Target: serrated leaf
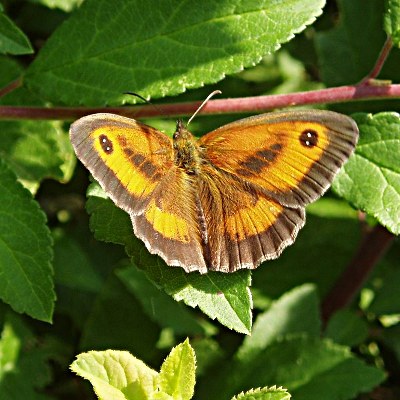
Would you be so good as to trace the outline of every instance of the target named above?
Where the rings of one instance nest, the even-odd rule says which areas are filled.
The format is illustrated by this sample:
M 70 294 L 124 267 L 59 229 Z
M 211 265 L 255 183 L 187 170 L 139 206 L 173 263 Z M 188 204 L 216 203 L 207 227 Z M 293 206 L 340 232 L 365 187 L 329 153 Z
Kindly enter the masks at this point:
M 70 180 L 76 161 L 71 144 L 66 133 L 58 122 L 35 121 L 0 121 L 0 154 L 12 167 L 23 184 L 33 192 L 35 192 L 40 182 L 45 178 L 53 178 L 62 181 Z
M 349 400 L 354 398 L 358 393 L 370 391 L 385 379 L 385 374 L 379 369 L 366 364 L 352 355 L 348 348 L 333 343 L 329 340 L 303 336 L 301 337 L 290 337 L 273 344 L 253 358 L 250 363 L 230 364 L 228 372 L 222 377 L 217 375 L 212 377 L 218 384 L 206 379 L 206 386 L 198 389 L 209 393 L 208 400 L 214 400 L 231 396 L 236 392 L 252 387 L 275 384 L 285 387 L 296 400 Z M 218 385 L 218 389 L 214 386 Z
M 188 89 L 219 81 L 227 74 L 233 74 L 260 61 L 265 54 L 274 51 L 315 20 L 321 13 L 326 0 L 290 0 L 255 2 L 239 1 L 234 4 L 227 0 L 216 2 L 209 0 L 199 3 L 186 0 L 172 0 L 167 2 L 131 0 L 87 0 L 51 37 L 28 69 L 24 81 L 27 86 L 47 100 L 75 105 L 77 101 L 86 104 L 117 104 L 125 101 L 134 102 L 135 98 L 122 95 L 126 90 L 133 90 L 145 97 L 159 97 L 181 93 Z
M 172 350 L 162 365 L 159 373 L 156 379 L 157 383 L 157 390 L 168 395 L 175 400 L 190 400 L 194 394 L 195 378 L 196 360 L 194 351 L 187 338 L 184 343 L 180 344 L 174 348 Z
M 360 139 L 355 152 L 339 173 L 332 185 L 333 189 L 357 208 L 366 212 L 374 217 L 393 234 L 400 234 L 400 115 L 396 113 L 384 112 L 373 115 L 369 114 L 356 114 L 354 117 L 359 127 L 360 133 Z
M 142 305 L 150 318 L 159 324 L 163 327 L 173 329 L 174 333 L 180 335 L 185 334 L 196 335 L 215 334 L 216 330 L 213 326 L 202 321 L 182 304 L 175 301 L 162 290 L 158 288 L 148 279 L 144 273 L 133 266 L 116 271 L 117 275 L 126 286 L 135 296 Z
M 251 282 L 251 275 L 249 271 L 240 271 L 234 274 L 209 273 L 204 275 L 196 273 L 187 273 L 180 269 L 167 266 L 159 257 L 150 255 L 141 242 L 134 236 L 129 216 L 114 205 L 110 200 L 105 198 L 104 192 L 96 185 L 91 188 L 87 206 L 88 211 L 91 215 L 90 223 L 96 237 L 101 240 L 125 245 L 128 253 L 134 260 L 136 265 L 145 271 L 148 277 L 155 283 L 162 288 L 177 301 L 183 301 L 192 308 L 197 306 L 212 319 L 216 319 L 222 324 L 241 333 L 250 333 L 252 320 L 251 312 L 252 306 L 251 294 L 249 289 Z
M 0 53 L 5 54 L 11 54 L 15 55 L 30 54 L 34 52 L 28 38 L 26 36 L 2 11 L 2 8 L 0 11 Z
M 53 286 L 51 261 L 53 256 L 51 247 L 52 241 L 49 229 L 46 225 L 46 217 L 40 209 L 38 204 L 27 190 L 23 188 L 6 164 L 0 158 L 0 202 L 1 206 L 0 229 L 0 272 L 1 276 L 0 283 L 0 297 L 16 311 L 22 313 L 26 313 L 32 317 L 45 321 L 51 321 L 55 298 Z
M 281 387 L 277 388 L 275 386 L 270 388 L 266 387 L 262 388 L 252 389 L 246 392 L 243 392 L 232 398 L 232 400 L 288 400 L 292 397 L 286 390 Z
M 320 332 L 320 324 L 318 298 L 315 286 L 310 284 L 306 284 L 286 293 L 278 300 L 272 304 L 268 310 L 258 316 L 253 328 L 251 336 L 245 338 L 236 355 L 238 359 L 242 361 L 249 360 L 256 355 L 261 352 L 269 345 L 283 336 L 288 334 L 301 333 L 307 333 L 311 336 L 318 336 Z
M 70 366 L 71 370 L 80 376 L 90 381 L 99 399 L 104 400 L 146 400 L 152 397 L 155 387 L 157 372 L 153 370 L 140 360 L 136 358 L 128 352 L 124 351 L 108 350 L 106 351 L 92 351 L 78 355 L 75 361 Z
M 400 0 L 386 0 L 385 6 L 384 21 L 384 26 L 386 33 L 390 36 L 392 40 L 394 45 L 400 46 Z

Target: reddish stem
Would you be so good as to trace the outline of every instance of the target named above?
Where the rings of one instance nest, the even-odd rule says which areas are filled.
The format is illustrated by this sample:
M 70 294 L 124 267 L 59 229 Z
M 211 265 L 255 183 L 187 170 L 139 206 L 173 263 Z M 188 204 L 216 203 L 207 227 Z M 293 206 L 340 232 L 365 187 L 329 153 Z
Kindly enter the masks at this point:
M 369 84 L 371 80 L 375 79 L 378 76 L 382 69 L 384 64 L 385 63 L 388 56 L 389 55 L 393 45 L 392 38 L 388 36 L 381 51 L 375 64 L 373 68 L 370 72 L 360 83 L 362 85 Z
M 373 230 L 369 232 L 363 240 L 352 260 L 323 301 L 321 313 L 324 325 L 335 312 L 349 305 L 354 299 L 356 295 L 367 279 L 370 273 L 388 249 L 393 241 L 395 236 L 382 226 L 378 224 Z
M 210 114 L 260 112 L 291 106 L 327 103 L 334 103 L 357 100 L 368 100 L 380 98 L 400 98 L 400 84 L 393 84 L 389 85 L 359 85 L 345 86 L 298 93 L 240 98 L 210 100 L 201 111 L 202 114 Z M 103 112 L 108 112 L 136 118 L 153 117 L 158 117 L 160 112 L 172 117 L 190 115 L 199 107 L 201 101 L 170 104 L 157 104 L 157 108 L 151 105 L 112 107 L 53 107 L 49 108 L 41 107 L 0 106 L 0 119 L 32 119 L 55 120 L 73 120 L 88 114 Z
M 18 88 L 22 86 L 22 79 L 20 78 L 17 79 L 11 82 L 6 86 L 0 89 L 0 97 L 4 96 L 9 93 Z

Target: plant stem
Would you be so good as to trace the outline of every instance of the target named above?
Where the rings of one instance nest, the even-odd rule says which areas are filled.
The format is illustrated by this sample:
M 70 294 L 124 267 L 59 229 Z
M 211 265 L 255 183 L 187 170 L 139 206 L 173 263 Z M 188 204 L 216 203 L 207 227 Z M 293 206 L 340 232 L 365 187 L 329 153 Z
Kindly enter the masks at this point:
M 241 98 L 223 99 L 210 100 L 201 111 L 202 114 L 211 114 L 259 112 L 263 112 L 273 109 L 294 106 L 329 103 L 334 103 L 357 100 L 366 100 L 388 98 L 400 98 L 400 84 L 372 85 L 360 85 L 343 86 L 312 91 L 287 94 Z M 13 119 L 72 120 L 90 114 L 101 112 L 108 112 L 136 118 L 153 117 L 159 117 L 161 112 L 171 117 L 190 115 L 199 107 L 201 101 L 170 104 L 157 104 L 157 108 L 151 105 L 128 106 L 118 107 L 50 107 L 0 106 L 0 120 Z
M 366 85 L 370 83 L 370 81 L 374 79 L 379 75 L 388 56 L 389 55 L 393 45 L 392 40 L 390 36 L 388 36 L 385 42 L 376 62 L 373 68 L 369 74 L 364 78 L 362 80 L 359 85 Z
M 357 252 L 348 266 L 336 282 L 334 286 L 324 300 L 322 304 L 321 314 L 323 323 L 326 324 L 335 312 L 349 305 L 354 299 L 374 268 L 385 253 L 389 248 L 395 237 L 394 235 L 381 225 L 377 225 L 366 236 L 361 243 Z
M 22 78 L 19 78 L 11 82 L 6 86 L 0 89 L 0 97 L 4 96 L 9 93 L 18 88 L 22 86 Z

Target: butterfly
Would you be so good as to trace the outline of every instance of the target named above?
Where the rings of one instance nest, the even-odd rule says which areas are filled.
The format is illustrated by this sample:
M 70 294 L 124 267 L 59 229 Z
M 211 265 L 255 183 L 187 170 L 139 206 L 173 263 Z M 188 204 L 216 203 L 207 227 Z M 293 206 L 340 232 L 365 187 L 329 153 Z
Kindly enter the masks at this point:
M 331 111 L 304 110 L 298 111 L 268 113 L 239 120 L 220 127 L 197 140 L 179 120 L 172 139 L 156 129 L 132 119 L 112 114 L 102 113 L 86 116 L 71 124 L 70 137 L 77 156 L 92 174 L 115 204 L 130 215 L 134 234 L 143 241 L 150 252 L 161 256 L 168 265 L 181 267 L 187 272 L 198 271 L 202 274 L 211 271 L 232 272 L 241 269 L 254 269 L 263 261 L 277 258 L 288 245 L 292 244 L 305 222 L 305 206 L 319 198 L 328 188 L 336 174 L 352 153 L 358 140 L 358 127 L 351 118 Z

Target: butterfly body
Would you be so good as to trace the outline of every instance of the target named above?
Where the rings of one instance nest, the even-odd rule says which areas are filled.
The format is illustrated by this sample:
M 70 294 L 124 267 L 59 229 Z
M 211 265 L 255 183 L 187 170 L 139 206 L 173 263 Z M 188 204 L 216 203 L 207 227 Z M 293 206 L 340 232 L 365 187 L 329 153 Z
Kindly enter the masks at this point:
M 319 197 L 326 191 L 336 173 L 351 154 L 357 141 L 358 131 L 354 121 L 347 117 L 333 112 L 312 110 L 308 111 L 270 113 L 237 121 L 210 132 L 198 140 L 179 122 L 172 140 L 157 130 L 134 120 L 111 114 L 96 114 L 81 118 L 71 126 L 70 135 L 76 154 L 116 204 L 129 213 L 136 236 L 143 240 L 150 252 L 160 255 L 169 265 L 183 267 L 187 272 L 196 271 L 204 273 L 210 270 L 229 272 L 244 268 L 255 269 L 261 262 L 278 257 L 286 246 L 294 242 L 299 230 L 305 223 L 305 206 Z

